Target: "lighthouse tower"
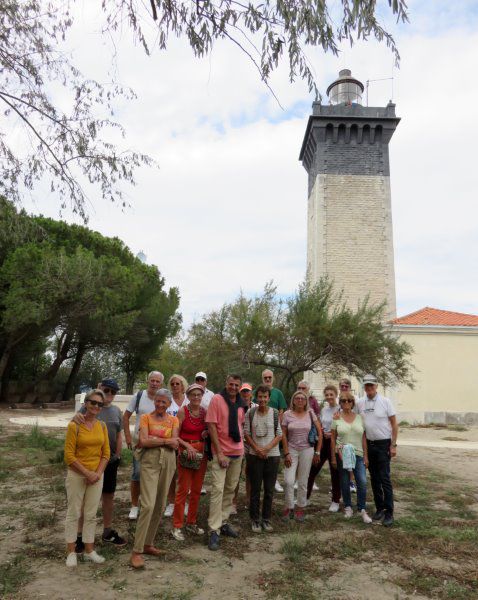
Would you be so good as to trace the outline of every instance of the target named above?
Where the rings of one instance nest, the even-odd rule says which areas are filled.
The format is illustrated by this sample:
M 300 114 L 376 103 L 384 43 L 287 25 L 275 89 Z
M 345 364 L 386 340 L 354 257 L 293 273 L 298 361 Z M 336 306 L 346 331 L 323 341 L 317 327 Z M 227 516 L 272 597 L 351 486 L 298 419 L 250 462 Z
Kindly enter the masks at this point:
M 354 309 L 368 294 L 373 304 L 386 301 L 388 318 L 396 317 L 396 309 L 390 185 L 389 142 L 400 120 L 395 114 L 395 105 L 391 102 L 385 107 L 366 107 L 362 105 L 363 84 L 353 77 L 350 70 L 344 69 L 326 91 L 330 104 L 313 103 L 313 113 L 309 118 L 299 158 L 308 174 L 308 231 L 307 264 L 309 281 L 316 282 L 326 274 L 339 292 L 343 288 L 345 301 Z

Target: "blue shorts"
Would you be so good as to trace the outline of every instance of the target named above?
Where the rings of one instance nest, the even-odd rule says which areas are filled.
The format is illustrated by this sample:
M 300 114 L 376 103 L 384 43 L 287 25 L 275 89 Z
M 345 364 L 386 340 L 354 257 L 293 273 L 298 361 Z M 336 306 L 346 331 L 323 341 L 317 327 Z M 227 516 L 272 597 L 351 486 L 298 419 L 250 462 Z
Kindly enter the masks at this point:
M 132 482 L 133 481 L 140 481 L 140 461 L 136 460 L 133 456 L 133 469 L 131 477 Z

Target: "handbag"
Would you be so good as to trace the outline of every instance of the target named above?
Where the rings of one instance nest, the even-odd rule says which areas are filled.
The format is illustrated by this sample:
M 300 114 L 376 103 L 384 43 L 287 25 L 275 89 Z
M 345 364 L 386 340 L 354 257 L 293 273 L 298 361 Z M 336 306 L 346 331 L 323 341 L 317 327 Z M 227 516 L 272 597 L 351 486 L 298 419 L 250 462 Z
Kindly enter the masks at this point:
M 308 434 L 308 438 L 309 444 L 313 447 L 315 446 L 319 438 L 318 433 L 312 418 L 312 415 L 309 410 L 309 414 L 311 422 L 311 427 Z
M 192 459 L 188 457 L 188 453 L 187 450 L 182 450 L 179 454 L 179 464 L 184 468 L 196 470 L 200 468 L 203 458 L 203 454 L 199 453 L 196 453 L 196 457 Z

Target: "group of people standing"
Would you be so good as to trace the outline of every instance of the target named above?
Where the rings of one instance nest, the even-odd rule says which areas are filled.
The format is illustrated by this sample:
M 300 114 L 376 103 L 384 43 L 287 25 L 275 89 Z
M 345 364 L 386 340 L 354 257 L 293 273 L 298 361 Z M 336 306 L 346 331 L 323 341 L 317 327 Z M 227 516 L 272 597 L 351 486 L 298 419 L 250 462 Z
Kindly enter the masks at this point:
M 365 397 L 357 400 L 351 392 L 349 379 L 340 381 L 340 396 L 334 384 L 325 386 L 323 406 L 311 395 L 307 381 L 300 382 L 288 408 L 281 391 L 273 386 L 273 372 L 267 368 L 262 374 L 262 384 L 255 389 L 235 374 L 228 375 L 222 392 L 214 394 L 208 389 L 206 373 L 198 372 L 192 386 L 180 375 L 171 376 L 166 389 L 163 374 L 156 372 L 149 373 L 147 389 L 133 396 L 124 414 L 111 403 L 120 386 L 113 379 L 104 379 L 95 390 L 86 395 L 84 405 L 69 425 L 65 445 L 65 460 L 68 466 L 66 483 L 68 503 L 65 529 L 68 566 L 77 566 L 77 552 L 83 552 L 86 559 L 100 564 L 105 559 L 94 550 L 95 517 L 99 502 L 102 497 L 104 527 L 102 540 L 120 547 L 127 543 L 112 527 L 113 501 L 124 431 L 126 444 L 134 451 L 129 519 L 138 519 L 130 562 L 135 569 L 144 567 L 143 555 L 161 556 L 164 551 L 154 544 L 161 517 L 165 514 L 173 518 L 172 537 L 181 542 L 186 535 L 203 536 L 205 532 L 196 522 L 206 472 L 210 461 L 210 496 L 208 522 L 208 548 L 218 550 L 221 536 L 236 537 L 240 535 L 230 523 L 230 516 L 236 509 L 239 480 L 245 463 L 247 501 L 253 533 L 273 531 L 272 509 L 280 463 L 283 457 L 285 503 L 282 516 L 284 520 L 304 521 L 307 502 L 314 488 L 314 481 L 324 464 L 329 463 L 332 491 L 331 512 L 338 512 L 342 498 L 345 518 L 353 517 L 351 487 L 356 486 L 358 512 L 365 523 L 379 522 L 386 526 L 393 525 L 393 493 L 390 475 L 390 458 L 395 456 L 398 428 L 392 402 L 377 392 L 377 380 L 370 374 L 363 378 Z M 371 518 L 366 511 L 367 466 L 370 474 L 376 512 Z M 137 417 L 133 437 L 130 431 L 130 418 L 134 413 Z

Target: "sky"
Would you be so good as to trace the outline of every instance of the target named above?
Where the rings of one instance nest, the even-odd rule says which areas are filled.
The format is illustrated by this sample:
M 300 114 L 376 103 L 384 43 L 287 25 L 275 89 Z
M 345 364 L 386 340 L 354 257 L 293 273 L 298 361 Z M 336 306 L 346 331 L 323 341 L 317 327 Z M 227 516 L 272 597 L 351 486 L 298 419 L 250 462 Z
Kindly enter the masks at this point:
M 105 82 L 112 75 L 135 90 L 138 99 L 118 105 L 115 117 L 127 129 L 127 147 L 148 153 L 158 161 L 159 169 L 141 169 L 136 187 L 129 190 L 129 209 L 107 204 L 91 193 L 89 228 L 120 238 L 136 253 L 143 250 L 149 262 L 158 266 L 168 286 L 178 286 L 185 326 L 238 295 L 240 291 L 248 295 L 260 294 L 266 282 L 273 280 L 282 296 L 292 295 L 306 274 L 307 176 L 298 157 L 313 99 L 304 81 L 289 82 L 286 64 L 270 80 L 280 105 L 259 78 L 248 58 L 228 42 L 218 43 L 210 56 L 197 60 L 183 40 L 171 40 L 166 51 L 155 50 L 149 57 L 133 42 L 127 28 L 115 38 L 116 58 L 112 61 L 112 41 L 102 36 L 91 4 L 78 4 L 75 26 L 66 42 L 73 59 L 85 75 Z M 307 53 L 322 95 L 341 69 L 348 67 L 361 82 L 369 81 L 369 106 L 384 106 L 392 98 L 401 121 L 390 143 L 391 180 L 397 304 L 398 317 L 426 306 L 478 314 L 478 200 L 477 187 L 478 11 L 476 1 L 410 0 L 409 5 L 410 24 L 397 26 L 389 19 L 385 1 L 380 10 L 395 37 L 401 55 L 400 68 L 396 69 L 391 51 L 383 44 L 372 41 L 341 47 L 339 58 L 314 49 Z M 59 218 L 58 199 L 43 190 L 24 205 L 29 211 Z M 79 220 L 67 210 L 61 216 L 72 223 Z

